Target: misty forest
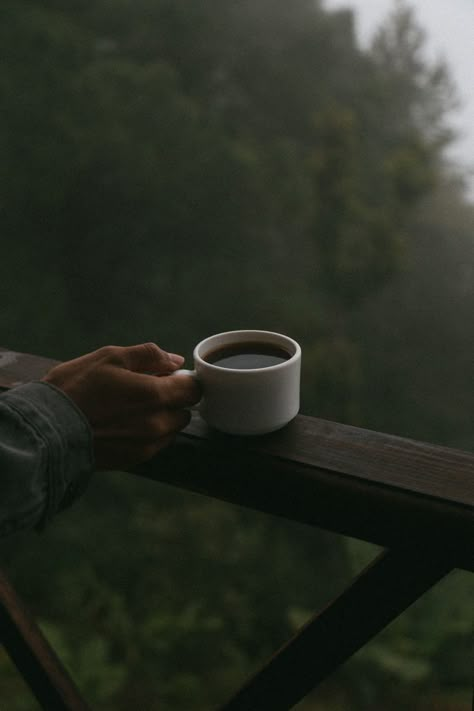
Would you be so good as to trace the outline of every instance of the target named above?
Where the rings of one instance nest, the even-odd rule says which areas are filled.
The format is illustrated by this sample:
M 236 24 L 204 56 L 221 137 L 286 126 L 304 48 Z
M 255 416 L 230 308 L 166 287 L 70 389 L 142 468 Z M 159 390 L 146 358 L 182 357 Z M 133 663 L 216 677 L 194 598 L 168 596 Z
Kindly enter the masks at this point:
M 449 123 L 458 102 L 448 65 L 426 57 L 424 33 L 408 3 L 397 2 L 367 49 L 358 45 L 351 11 L 329 12 L 319 0 L 79 0 L 2 0 L 0 10 L 0 323 L 0 346 L 64 360 L 107 344 L 124 345 L 152 341 L 191 360 L 194 344 L 214 332 L 243 328 L 273 330 L 291 335 L 303 345 L 302 413 L 461 449 L 473 448 L 474 205 L 467 196 L 465 176 L 445 155 L 455 137 Z M 104 711 L 206 711 L 217 706 L 309 617 L 333 597 L 376 552 L 373 546 L 142 480 L 122 472 L 98 472 L 84 497 L 41 532 L 21 533 L 1 541 L 1 563 L 92 707 Z M 456 571 L 421 599 L 298 706 L 301 711 L 468 711 L 471 703 L 473 578 Z M 6 711 L 33 711 L 37 708 L 5 653 L 0 650 L 0 707 Z

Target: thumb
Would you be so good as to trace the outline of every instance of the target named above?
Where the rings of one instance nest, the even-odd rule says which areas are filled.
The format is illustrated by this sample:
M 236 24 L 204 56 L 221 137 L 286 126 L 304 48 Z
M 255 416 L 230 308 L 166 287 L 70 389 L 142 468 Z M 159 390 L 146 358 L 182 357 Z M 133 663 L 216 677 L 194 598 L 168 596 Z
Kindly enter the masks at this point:
M 155 343 L 147 343 L 126 347 L 123 350 L 124 365 L 130 370 L 135 372 L 161 374 L 166 374 L 174 371 L 182 366 L 184 362 L 184 358 L 179 355 L 167 352 L 158 347 Z

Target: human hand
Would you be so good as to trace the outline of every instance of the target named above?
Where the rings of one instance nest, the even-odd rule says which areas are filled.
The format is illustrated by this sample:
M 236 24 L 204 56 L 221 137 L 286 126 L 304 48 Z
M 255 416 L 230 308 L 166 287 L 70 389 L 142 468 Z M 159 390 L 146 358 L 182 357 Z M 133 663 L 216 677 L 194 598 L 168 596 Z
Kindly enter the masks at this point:
M 148 459 L 171 442 L 175 434 L 189 423 L 191 413 L 186 409 L 200 400 L 199 386 L 193 376 L 183 375 L 172 377 L 172 373 L 181 367 L 184 361 L 184 357 L 165 352 L 152 342 L 129 347 L 107 346 L 100 349 L 54 367 L 43 379 L 61 390 L 74 401 L 87 418 L 92 429 L 97 469 L 129 468 Z

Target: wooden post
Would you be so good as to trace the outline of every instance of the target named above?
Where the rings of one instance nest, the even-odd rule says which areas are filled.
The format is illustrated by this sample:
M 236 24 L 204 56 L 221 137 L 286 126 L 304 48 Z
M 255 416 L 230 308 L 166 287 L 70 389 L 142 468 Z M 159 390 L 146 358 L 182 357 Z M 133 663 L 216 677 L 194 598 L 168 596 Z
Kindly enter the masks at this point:
M 81 697 L 75 685 L 37 625 L 21 602 L 4 574 L 0 570 L 0 640 L 22 676 L 44 711 L 88 711 L 89 707 Z M 3 703 L 0 698 L 0 704 L 3 709 Z

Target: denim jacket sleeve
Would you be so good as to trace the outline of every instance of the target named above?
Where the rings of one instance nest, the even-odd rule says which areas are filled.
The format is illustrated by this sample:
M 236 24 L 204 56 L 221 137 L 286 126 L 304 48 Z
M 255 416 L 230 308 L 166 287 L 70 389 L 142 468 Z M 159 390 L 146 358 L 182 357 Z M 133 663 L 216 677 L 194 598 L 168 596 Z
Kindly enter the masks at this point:
M 46 382 L 34 382 L 16 387 L 0 395 L 0 535 L 5 535 L 21 529 L 44 525 L 60 510 L 71 504 L 85 490 L 94 467 L 91 430 L 85 417 L 79 409 L 61 390 Z

